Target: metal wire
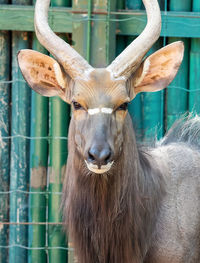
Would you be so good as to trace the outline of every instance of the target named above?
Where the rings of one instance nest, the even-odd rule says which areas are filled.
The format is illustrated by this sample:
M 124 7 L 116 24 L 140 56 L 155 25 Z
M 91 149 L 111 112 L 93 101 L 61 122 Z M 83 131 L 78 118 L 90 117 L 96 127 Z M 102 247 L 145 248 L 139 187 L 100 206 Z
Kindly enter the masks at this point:
M 34 138 L 39 139 L 67 139 L 67 137 L 31 137 L 19 135 L 14 136 L 12 137 L 21 137 L 21 136 L 25 138 L 34 139 Z M 191 90 L 176 86 L 170 86 L 166 88 L 169 89 L 177 89 L 185 91 L 189 93 L 200 91 L 200 89 Z M 0 84 L 8 84 L 16 82 L 23 82 L 24 84 L 25 80 L 15 79 L 17 80 L 1 81 L 0 80 Z M 9 136 L 11 137 L 6 137 L 9 139 L 13 136 Z M 0 138 L 2 138 L 1 136 Z
M 6 191 L 0 191 L 0 194 L 8 194 L 15 193 L 30 194 L 40 194 L 47 195 L 49 194 L 62 195 L 62 192 L 53 192 L 49 191 L 39 192 L 25 191 L 17 189 L 16 190 Z
M 37 137 L 26 136 L 18 134 L 17 135 L 9 136 L 0 136 L 0 139 L 12 139 L 19 138 L 31 140 L 41 140 L 46 139 L 44 140 L 57 139 L 64 140 L 68 140 L 68 138 L 66 137 L 53 136 L 53 137 L 51 136 Z
M 87 18 L 86 14 L 82 14 L 83 17 L 78 19 L 74 17 L 71 19 L 67 19 L 74 22 L 94 21 L 113 22 L 121 22 L 130 21 L 135 19 L 135 17 L 131 17 L 120 19 L 114 18 L 110 18 L 110 14 L 112 14 L 116 15 L 116 12 L 109 12 L 109 16 L 107 13 L 107 17 L 103 19 L 103 18 L 93 18 L 91 13 Z M 42 247 L 35 247 L 25 246 L 18 244 L 13 244 L 5 246 L 0 245 L 0 249 L 21 248 L 21 249 L 30 250 L 47 250 L 45 251 L 54 250 L 59 250 L 74 251 L 74 249 L 72 248 L 59 246 L 55 247 L 50 247 L 46 246 Z M 0 139 L 7 140 L 19 138 L 30 140 L 48 140 L 55 139 L 64 140 L 68 140 L 68 138 L 66 137 L 55 137 L 49 136 L 39 137 L 23 136 L 25 135 L 15 134 L 17 135 L 9 136 L 0 136 Z M 51 225 L 56 226 L 61 226 L 64 224 L 61 222 L 0 222 L 0 228 L 2 224 L 3 225 L 28 225 L 26 226 L 33 225 L 42 225 L 47 226 Z M 18 193 L 32 195 L 38 194 L 45 195 L 53 194 L 57 195 L 61 195 L 63 193 L 61 192 L 49 192 L 51 191 L 37 192 L 25 191 L 17 189 L 15 190 L 1 192 L 3 191 L 0 191 L 0 195 L 1 194 L 7 195 L 13 193 Z M 169 89 L 178 89 L 188 93 L 199 92 L 200 92 L 200 89 L 192 90 L 187 89 L 180 87 L 174 86 L 170 86 Z M 0 81 L 0 85 L 9 84 L 11 84 L 17 82 L 25 83 L 25 80 L 19 79 L 14 79 L 16 80 L 12 80 Z M 165 7 L 165 13 L 167 10 L 167 1 L 165 1 L 166 6 Z M 130 13 L 130 15 L 135 15 L 140 14 L 135 12 L 136 13 Z M 164 38 L 164 44 L 166 44 L 166 38 Z M 102 13 L 102 15 L 106 15 L 104 14 Z
M 74 249 L 73 248 L 63 247 L 47 247 L 49 246 L 41 247 L 29 247 L 18 244 L 14 244 L 5 246 L 0 245 L 0 248 L 6 249 L 13 248 L 20 248 L 28 250 L 57 250 L 57 249 L 70 251 L 74 251 Z
M 69 247 L 58 246 L 52 247 L 47 246 L 39 247 L 34 247 L 26 246 L 19 244 L 13 244 L 9 245 L 0 245 L 0 249 L 20 248 L 23 249 L 30 251 L 31 250 L 43 250 L 48 251 L 55 250 L 74 251 L 74 249 Z M 61 226 L 64 224 L 61 222 L 0 222 L 0 227 L 4 225 L 8 226 L 13 225 L 17 226 L 22 225 L 31 226 L 29 225 L 38 226 Z M 91 17 L 91 13 L 89 17 L 84 17 L 81 19 L 75 19 L 77 18 L 69 19 L 75 22 L 90 21 L 98 21 L 117 22 L 121 22 L 130 21 L 135 19 L 135 17 L 132 17 L 121 19 L 110 18 L 111 11 L 109 14 L 105 19 Z M 50 140 L 54 139 L 63 140 L 68 140 L 68 138 L 66 137 L 57 137 L 59 136 L 54 137 L 50 136 L 38 137 L 26 136 L 18 134 L 11 136 L 0 136 L 0 139 L 7 140 L 20 138 L 30 140 Z M 51 191 L 37 192 L 25 191 L 17 189 L 15 190 L 7 191 L 1 192 L 3 191 L 0 191 L 0 195 L 8 195 L 12 193 L 18 193 L 30 195 L 36 195 L 34 194 L 43 195 L 49 195 L 51 194 L 60 195 L 63 193 L 61 192 L 49 192 Z M 172 89 L 176 89 L 181 90 L 188 93 L 199 92 L 200 92 L 200 89 L 191 90 L 180 87 L 174 86 L 170 86 L 167 88 Z M 17 82 L 25 83 L 25 80 L 17 79 L 14 80 L 0 81 L 0 85 L 11 84 Z M 88 45 L 88 61 L 90 57 L 89 54 L 89 46 L 91 45 Z M 166 43 L 166 38 L 164 38 L 164 46 Z M 168 7 L 165 7 L 165 12 L 167 8 Z M 89 25 L 88 23 L 88 27 L 89 29 Z M 165 3 L 167 3 L 166 0 Z M 91 26 L 90 29 L 91 31 Z M 90 31 L 89 34 L 90 36 Z
M 60 222 L 0 222 L 0 226 L 3 225 L 28 225 L 26 226 L 33 225 L 54 225 L 52 226 L 58 225 L 62 225 L 63 227 L 64 223 Z
M 92 8 L 92 0 L 88 0 L 88 17 L 87 32 L 87 50 L 86 54 L 87 58 L 87 60 L 90 64 L 91 54 L 91 30 L 92 32 L 91 28 L 92 30 L 91 24 Z
M 21 82 L 25 83 L 27 81 L 19 79 L 14 79 L 16 80 L 11 80 L 5 81 L 7 80 L 3 81 L 0 81 L 0 84 L 9 84 L 17 82 Z

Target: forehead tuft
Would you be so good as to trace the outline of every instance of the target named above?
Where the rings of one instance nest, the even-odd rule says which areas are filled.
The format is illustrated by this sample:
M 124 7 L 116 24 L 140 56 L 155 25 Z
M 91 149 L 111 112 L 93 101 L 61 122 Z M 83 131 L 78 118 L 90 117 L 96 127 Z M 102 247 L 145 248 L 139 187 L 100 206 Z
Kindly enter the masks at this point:
M 80 101 L 84 104 L 91 106 L 112 106 L 119 98 L 122 99 L 126 99 L 127 97 L 127 93 L 125 85 L 126 85 L 126 81 L 122 78 L 118 79 L 113 78 L 112 73 L 110 73 L 107 69 L 103 68 L 101 69 L 95 69 L 89 74 L 87 79 L 80 79 L 82 78 L 77 79 L 74 88 L 74 99 Z
M 96 68 L 98 69 L 94 69 L 90 74 L 90 78 L 94 80 L 95 81 L 102 81 L 102 80 L 106 82 L 107 81 L 114 81 L 114 78 L 112 76 L 111 72 L 110 72 L 105 68 Z
M 124 77 L 116 78 L 115 78 L 113 73 L 109 71 L 105 68 L 97 68 L 95 69 L 91 72 L 89 76 L 91 76 L 89 77 L 95 81 L 100 82 L 104 81 L 102 82 L 108 83 L 106 82 L 113 83 L 125 83 L 126 79 Z

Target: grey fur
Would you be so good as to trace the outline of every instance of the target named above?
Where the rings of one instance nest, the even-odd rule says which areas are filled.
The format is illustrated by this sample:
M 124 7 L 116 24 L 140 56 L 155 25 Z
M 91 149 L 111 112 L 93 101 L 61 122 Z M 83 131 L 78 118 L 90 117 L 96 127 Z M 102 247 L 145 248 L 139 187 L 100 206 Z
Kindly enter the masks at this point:
M 200 154 L 199 149 L 200 117 L 178 122 L 169 132 L 164 139 L 156 144 L 154 148 L 137 148 L 130 118 L 128 115 L 123 130 L 124 143 L 121 157 L 115 162 L 115 166 L 111 172 L 105 176 L 92 175 L 84 168 L 84 164 L 76 149 L 74 141 L 74 123 L 72 119 L 69 134 L 69 156 L 67 168 L 67 175 L 64 183 L 63 196 L 64 219 L 74 243 L 76 253 L 80 263 L 200 263 Z
M 150 151 L 151 154 L 155 159 L 162 170 L 166 180 L 166 194 L 161 204 L 159 214 L 154 232 L 152 243 L 145 262 L 150 263 L 166 263 L 170 262 L 175 263 L 200 263 L 200 151 L 200 119 L 197 115 L 192 119 L 190 115 L 187 119 L 183 118 L 173 126 L 163 140 L 160 141 L 155 149 Z

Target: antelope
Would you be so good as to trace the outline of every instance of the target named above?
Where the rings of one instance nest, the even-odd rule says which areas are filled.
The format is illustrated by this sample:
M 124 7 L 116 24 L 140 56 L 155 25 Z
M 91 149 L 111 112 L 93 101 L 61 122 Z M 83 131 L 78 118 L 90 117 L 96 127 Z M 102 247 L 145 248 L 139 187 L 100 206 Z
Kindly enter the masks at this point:
M 37 0 L 35 8 L 35 29 L 39 42 L 55 57 L 52 58 L 32 50 L 21 50 L 18 55 L 19 66 L 25 79 L 33 90 L 44 96 L 58 96 L 66 102 L 72 105 L 72 114 L 68 138 L 68 157 L 66 173 L 63 188 L 63 197 L 62 204 L 64 225 L 72 240 L 78 262 L 85 263 L 200 263 L 200 144 L 199 140 L 200 132 L 200 117 L 189 118 L 186 122 L 179 121 L 167 134 L 161 141 L 156 143 L 154 147 L 140 147 L 136 142 L 135 135 L 131 119 L 126 106 L 139 92 L 154 92 L 164 89 L 174 78 L 183 59 L 184 47 L 182 41 L 175 42 L 162 48 L 145 59 L 146 54 L 153 44 L 159 38 L 161 27 L 161 19 L 159 6 L 156 0 L 143 0 L 146 9 L 148 21 L 146 26 L 142 33 L 108 66 L 100 68 L 94 68 L 69 45 L 56 35 L 50 28 L 48 24 L 48 11 L 50 0 Z

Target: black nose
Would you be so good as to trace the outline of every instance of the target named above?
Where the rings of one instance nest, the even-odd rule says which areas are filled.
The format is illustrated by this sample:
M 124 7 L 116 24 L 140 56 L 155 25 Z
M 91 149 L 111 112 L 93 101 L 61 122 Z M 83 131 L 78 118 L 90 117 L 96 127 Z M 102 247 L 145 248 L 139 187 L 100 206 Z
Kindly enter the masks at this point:
M 101 148 L 96 146 L 92 146 L 88 151 L 88 162 L 95 164 L 100 168 L 101 165 L 105 165 L 109 163 L 111 161 L 112 153 L 111 148 L 108 146 Z

